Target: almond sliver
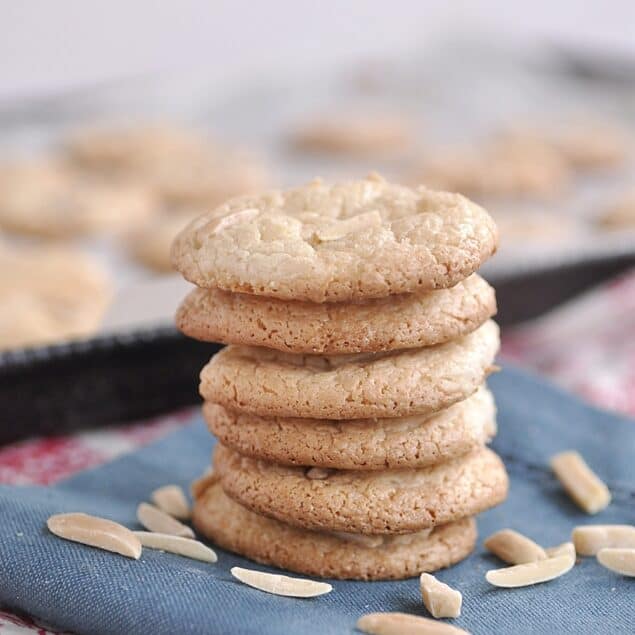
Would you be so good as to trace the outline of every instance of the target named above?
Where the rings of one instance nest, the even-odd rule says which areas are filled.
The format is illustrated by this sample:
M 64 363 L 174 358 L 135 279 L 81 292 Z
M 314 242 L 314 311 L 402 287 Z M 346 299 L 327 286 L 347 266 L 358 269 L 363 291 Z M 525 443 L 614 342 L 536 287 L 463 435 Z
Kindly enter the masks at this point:
M 65 513 L 51 516 L 47 521 L 48 529 L 57 536 L 65 539 L 112 552 L 131 558 L 136 559 L 140 557 L 142 549 L 141 543 L 134 533 L 125 527 L 113 521 L 81 513 Z
M 356 623 L 356 628 L 370 635 L 469 635 L 466 631 L 450 624 L 419 616 L 404 613 L 392 612 L 378 612 L 362 616 Z
M 577 553 L 584 556 L 589 556 L 596 555 L 600 549 L 607 548 L 635 548 L 635 526 L 629 525 L 619 525 L 588 525 L 575 527 L 572 533 L 572 539 Z
M 484 545 L 488 550 L 505 562 L 512 564 L 522 564 L 539 560 L 544 560 L 547 556 L 544 549 L 539 545 L 527 537 L 520 533 L 511 529 L 503 529 L 491 535 L 485 540 Z
M 191 511 L 189 503 L 182 488 L 177 485 L 165 485 L 153 491 L 151 495 L 151 499 L 158 508 L 175 518 L 182 520 L 188 520 L 191 516 Z
M 613 571 L 629 577 L 635 577 L 635 549 L 621 548 L 602 548 L 597 554 L 597 561 L 603 566 Z
M 147 529 L 152 532 L 175 535 L 187 538 L 194 538 L 194 533 L 191 528 L 185 525 L 156 507 L 147 503 L 140 503 L 137 509 L 137 518 L 140 524 Z
M 551 460 L 551 467 L 566 491 L 579 507 L 590 514 L 594 514 L 607 507 L 611 500 L 611 495 L 606 485 L 589 467 L 579 453 L 572 451 L 567 451 L 554 456 Z
M 521 587 L 544 582 L 554 579 L 563 575 L 573 568 L 576 560 L 567 555 L 563 555 L 501 569 L 491 570 L 486 573 L 486 580 L 494 586 L 510 588 Z
M 277 574 L 273 574 L 237 567 L 231 568 L 231 574 L 246 585 L 271 594 L 293 597 L 304 598 L 319 596 L 330 592 L 333 588 L 330 584 L 307 579 L 295 578 Z
M 553 557 L 565 555 L 575 560 L 576 558 L 576 550 L 573 542 L 567 542 L 551 547 L 546 548 L 545 551 L 548 557 Z
M 217 561 L 217 555 L 213 550 L 200 542 L 192 539 L 174 535 L 151 532 L 137 531 L 133 533 L 140 541 L 143 546 L 154 549 L 172 553 L 193 559 L 205 562 L 213 563 Z
M 460 616 L 462 603 L 462 595 L 459 591 L 436 579 L 433 575 L 426 573 L 422 573 L 420 577 L 420 589 L 424 605 L 430 614 L 435 618 L 455 618 Z

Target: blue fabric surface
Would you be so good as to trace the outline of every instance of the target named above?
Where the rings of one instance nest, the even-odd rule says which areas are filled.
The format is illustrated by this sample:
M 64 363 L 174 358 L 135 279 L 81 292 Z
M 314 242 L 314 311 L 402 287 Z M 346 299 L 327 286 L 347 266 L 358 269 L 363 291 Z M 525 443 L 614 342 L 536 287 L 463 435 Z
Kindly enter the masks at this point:
M 79 633 L 158 634 L 195 633 L 215 634 L 352 633 L 357 617 L 371 611 L 402 611 L 425 615 L 416 578 L 399 582 L 333 582 L 334 590 L 324 597 L 306 600 L 277 597 L 245 587 L 233 579 L 228 570 L 235 565 L 267 569 L 219 549 L 219 563 L 210 565 L 147 549 L 138 562 L 58 539 L 48 533 L 44 523 L 50 514 L 65 511 L 82 511 L 107 516 L 134 528 L 136 505 L 159 485 L 177 481 L 185 486 L 208 466 L 213 441 L 199 419 L 191 426 L 139 451 L 97 469 L 87 471 L 55 487 L 0 487 L 0 606 L 29 613 L 53 625 Z M 560 579 L 539 586 L 507 590 L 491 587 L 484 579 L 485 571 L 502 565 L 482 549 L 482 537 L 504 526 L 519 529 L 547 547 L 568 540 L 572 526 L 582 523 L 635 523 L 635 423 L 589 407 L 539 380 L 509 367 L 489 382 L 495 393 L 499 409 L 499 434 L 493 446 L 504 458 L 512 480 L 509 501 L 479 517 L 480 542 L 473 556 L 437 576 L 463 592 L 463 615 L 454 622 L 473 633 L 633 633 L 635 629 L 635 581 L 609 572 L 589 557 Z M 577 448 L 611 487 L 614 500 L 608 509 L 592 518 L 580 512 L 566 497 L 548 469 L 548 459 L 555 451 Z

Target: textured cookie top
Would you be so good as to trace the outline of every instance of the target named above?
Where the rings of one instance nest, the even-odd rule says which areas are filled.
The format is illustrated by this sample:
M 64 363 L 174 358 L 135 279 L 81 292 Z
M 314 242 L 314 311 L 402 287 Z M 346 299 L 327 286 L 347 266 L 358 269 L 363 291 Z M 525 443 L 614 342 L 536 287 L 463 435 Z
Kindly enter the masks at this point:
M 475 331 L 461 338 L 433 347 L 392 352 L 329 356 L 289 354 L 257 347 L 228 346 L 213 357 L 201 372 L 200 392 L 204 398 L 230 408 L 264 416 L 307 417 L 322 419 L 348 419 L 372 417 L 396 417 L 437 411 L 465 398 L 475 392 L 489 372 L 499 345 L 499 329 L 493 321 L 488 321 Z
M 466 556 L 473 548 L 476 537 L 475 521 L 469 518 L 412 534 L 376 536 L 311 531 L 291 526 L 252 512 L 226 496 L 219 484 L 215 482 L 194 502 L 193 521 L 198 531 L 223 548 L 233 551 L 262 563 L 269 564 L 308 575 L 342 579 L 398 579 L 418 575 L 423 571 L 431 571 L 450 565 Z
M 390 184 L 375 175 L 363 180 L 330 185 L 317 180 L 298 188 L 233 199 L 189 225 L 175 241 L 172 254 L 175 267 L 190 281 L 200 286 L 282 298 L 323 302 L 387 296 L 393 294 L 451 286 L 474 272 L 497 248 L 497 232 L 494 222 L 484 210 L 460 195 L 434 191 L 421 187 L 414 189 Z
M 341 469 L 378 470 L 389 468 L 422 467 L 446 461 L 471 451 L 481 446 L 494 436 L 496 430 L 494 401 L 490 392 L 484 386 L 472 396 L 432 416 L 419 415 L 388 419 L 364 419 L 344 421 L 274 417 L 266 418 L 230 410 L 208 401 L 204 404 L 203 411 L 211 431 L 226 445 L 245 455 L 281 464 Z
M 195 288 L 183 301 L 176 315 L 177 326 L 188 336 L 207 341 L 262 346 L 286 352 L 336 354 L 392 350 L 434 345 L 459 337 L 473 331 L 496 312 L 495 290 L 476 274 L 450 288 L 421 293 L 403 294 L 383 298 L 343 303 L 319 303 L 282 300 L 219 290 Z
M 312 471 L 298 467 L 287 467 L 243 456 L 219 444 L 214 451 L 214 466 L 225 492 L 234 499 L 256 512 L 290 524 L 311 529 L 372 534 L 413 532 L 476 514 L 501 502 L 506 496 L 508 483 L 505 468 L 497 455 L 485 447 L 462 457 L 427 468 L 372 471 L 334 471 L 321 478 L 312 478 Z

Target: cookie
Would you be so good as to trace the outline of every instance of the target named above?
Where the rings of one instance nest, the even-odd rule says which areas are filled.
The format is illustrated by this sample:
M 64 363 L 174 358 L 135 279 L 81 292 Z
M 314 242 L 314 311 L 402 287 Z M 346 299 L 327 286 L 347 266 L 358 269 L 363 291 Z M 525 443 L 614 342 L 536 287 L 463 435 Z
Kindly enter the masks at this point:
M 579 121 L 570 123 L 560 129 L 554 140 L 554 145 L 574 168 L 581 170 L 590 170 L 614 168 L 624 164 L 628 158 L 629 148 L 628 133 L 609 123 L 594 121 Z
M 194 131 L 165 126 L 141 126 L 136 128 L 92 130 L 81 133 L 67 144 L 67 154 L 75 164 L 100 174 L 115 175 L 132 178 L 152 188 L 167 207 L 216 207 L 231 197 L 262 189 L 267 181 L 263 166 L 253 157 L 237 150 L 218 146 Z
M 499 457 L 489 449 L 482 448 L 450 461 L 426 468 L 373 471 L 319 471 L 320 479 L 311 477 L 316 468 L 287 467 L 246 457 L 218 443 L 215 449 L 213 463 L 225 493 L 253 511 L 293 525 L 309 529 L 371 534 L 409 533 L 475 515 L 503 501 L 507 493 L 508 481 L 505 469 Z
M 450 342 L 432 347 L 390 352 L 332 356 L 302 355 L 283 353 L 263 348 L 236 346 L 228 346 L 215 355 L 201 372 L 200 392 L 204 399 L 232 409 L 259 415 L 324 419 L 349 419 L 379 417 L 397 417 L 436 412 L 473 394 L 484 381 L 490 370 L 499 345 L 499 329 L 491 319 L 473 332 Z
M 515 140 L 504 139 L 487 144 L 480 148 L 458 148 L 439 151 L 413 172 L 408 178 L 408 182 L 423 183 L 435 187 L 457 191 L 480 200 L 488 198 L 553 198 L 568 187 L 570 179 L 570 172 L 566 163 L 560 154 L 548 145 L 533 143 L 522 144 Z
M 465 558 L 473 550 L 476 540 L 476 525 L 473 519 L 467 518 L 417 533 L 397 536 L 365 536 L 337 534 L 304 530 L 254 513 L 227 497 L 218 483 L 214 483 L 194 502 L 193 523 L 197 530 L 217 545 L 261 563 L 286 569 L 306 575 L 341 579 L 382 580 L 407 578 L 449 566 Z
M 109 277 L 95 262 L 77 251 L 61 247 L 27 248 L 13 248 L 2 246 L 0 250 L 0 296 L 2 300 L 0 307 L 0 349 L 47 344 L 62 340 L 90 335 L 97 329 L 112 296 L 112 290 Z
M 166 206 L 180 208 L 201 208 L 208 210 L 224 203 L 230 198 L 263 190 L 267 183 L 267 175 L 263 165 L 254 157 L 238 151 L 227 148 L 214 148 L 191 159 L 178 162 L 172 160 L 156 164 L 141 176 L 154 187 Z
M 449 460 L 467 453 L 483 445 L 493 437 L 496 431 L 494 402 L 491 393 L 483 386 L 472 396 L 432 416 L 416 416 L 388 419 L 369 419 L 342 421 L 290 418 L 265 418 L 229 410 L 217 404 L 206 402 L 202 409 L 210 431 L 225 445 L 245 455 L 285 465 L 311 466 L 351 470 L 380 470 L 390 468 L 412 468 L 423 467 Z
M 295 147 L 303 151 L 358 156 L 373 156 L 389 154 L 405 150 L 409 147 L 412 137 L 412 131 L 408 121 L 402 117 L 385 114 L 356 113 L 348 115 L 342 114 L 335 116 L 322 117 L 304 125 L 293 135 L 292 142 Z
M 140 264 L 158 273 L 165 273 L 173 271 L 170 256 L 171 245 L 177 234 L 199 214 L 194 212 L 190 213 L 175 213 L 162 215 L 130 235 L 127 241 L 128 250 L 132 257 Z
M 10 231 L 49 238 L 65 238 L 106 233 L 116 233 L 142 224 L 155 213 L 157 202 L 150 190 L 142 186 L 102 181 L 86 180 L 76 175 L 60 173 L 56 180 L 34 178 L 33 170 L 26 169 L 20 175 L 8 181 L 2 187 L 3 193 L 0 202 L 0 225 Z
M 392 185 L 377 176 L 372 175 L 364 180 L 328 185 L 317 180 L 298 188 L 233 199 L 192 223 L 176 239 L 172 252 L 174 267 L 197 286 L 295 300 L 318 302 L 348 301 L 357 298 L 370 298 L 449 287 L 473 273 L 497 248 L 497 232 L 493 220 L 483 209 L 458 194 Z
M 435 345 L 460 337 L 474 330 L 497 312 L 494 289 L 475 273 L 465 280 L 448 289 L 347 303 L 310 303 L 226 292 L 218 289 L 194 289 L 181 304 L 176 316 L 177 327 L 187 336 L 206 341 L 267 347 L 284 352 L 334 354 L 383 351 Z
M 80 167 L 105 173 L 129 173 L 133 171 L 145 170 L 153 166 L 171 161 L 175 163 L 189 161 L 205 153 L 208 145 L 203 138 L 192 131 L 166 125 L 155 124 L 123 127 L 106 127 L 90 129 L 79 132 L 69 139 L 65 146 L 66 154 L 70 161 Z

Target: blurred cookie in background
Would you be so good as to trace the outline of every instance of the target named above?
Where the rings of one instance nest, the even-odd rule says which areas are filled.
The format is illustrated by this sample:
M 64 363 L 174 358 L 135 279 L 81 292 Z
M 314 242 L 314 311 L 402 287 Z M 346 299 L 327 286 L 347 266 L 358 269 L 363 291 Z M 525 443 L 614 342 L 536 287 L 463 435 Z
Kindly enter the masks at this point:
M 65 152 L 70 162 L 81 168 L 102 173 L 127 174 L 141 170 L 146 170 L 156 165 L 171 161 L 177 163 L 205 153 L 207 146 L 207 142 L 202 135 L 178 126 L 165 124 L 147 124 L 134 126 L 92 128 L 78 132 L 68 140 L 64 147 Z
M 0 177 L 0 226 L 8 231 L 47 238 L 68 239 L 77 237 L 117 233 L 143 223 L 156 212 L 158 205 L 157 199 L 148 187 L 133 183 L 115 183 L 99 179 L 87 179 L 63 167 L 42 170 L 26 165 L 20 168 L 7 168 L 14 173 L 13 178 Z
M 79 251 L 61 246 L 30 247 L 1 244 L 0 249 L 0 336 L 0 350 L 53 343 L 59 341 L 89 336 L 97 330 L 113 293 L 109 276 L 102 267 Z
M 355 156 L 356 157 L 381 156 L 402 152 L 410 148 L 413 140 L 413 122 L 406 117 L 395 114 L 345 113 L 334 115 L 326 115 L 303 124 L 292 134 L 291 143 L 295 148 L 306 152 Z
M 103 178 L 122 179 L 143 184 L 152 189 L 161 203 L 170 208 L 201 206 L 213 207 L 236 195 L 245 194 L 262 189 L 267 181 L 266 168 L 256 157 L 237 149 L 222 146 L 213 142 L 201 132 L 175 126 L 157 126 L 147 125 L 135 128 L 94 129 L 79 133 L 66 144 L 66 152 L 70 162 L 78 168 Z
M 499 133 L 499 138 L 506 144 L 522 149 L 542 146 L 556 151 L 573 170 L 584 171 L 605 170 L 618 167 L 624 164 L 628 158 L 632 142 L 627 132 L 612 122 L 578 118 L 558 125 L 553 123 L 515 126 Z
M 571 164 L 574 168 L 582 170 L 605 169 L 619 167 L 625 163 L 631 150 L 631 140 L 625 131 L 610 123 L 589 120 L 573 122 L 561 129 L 555 138 L 555 146 Z
M 128 250 L 133 259 L 143 266 L 158 273 L 169 273 L 173 271 L 170 255 L 172 242 L 179 232 L 190 222 L 203 213 L 199 212 L 184 212 L 163 214 L 129 236 L 126 242 Z
M 635 189 L 624 194 L 615 201 L 607 206 L 598 218 L 598 224 L 602 229 L 609 230 L 635 230 Z
M 461 147 L 441 149 L 430 153 L 430 157 L 414 168 L 406 178 L 409 183 L 422 183 L 434 188 L 455 191 L 480 200 L 487 198 L 553 198 L 567 189 L 570 181 L 570 170 L 557 152 L 543 144 L 526 144 L 510 143 L 506 140 L 495 140 L 473 147 Z
M 269 177 L 265 166 L 254 156 L 239 150 L 218 147 L 210 150 L 196 157 L 181 161 L 173 161 L 157 164 L 144 175 L 147 181 L 155 190 L 164 205 L 171 209 L 199 207 L 210 209 L 235 196 L 257 192 L 267 187 Z

